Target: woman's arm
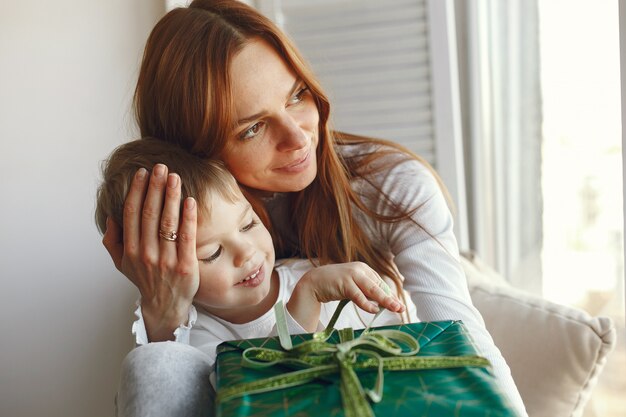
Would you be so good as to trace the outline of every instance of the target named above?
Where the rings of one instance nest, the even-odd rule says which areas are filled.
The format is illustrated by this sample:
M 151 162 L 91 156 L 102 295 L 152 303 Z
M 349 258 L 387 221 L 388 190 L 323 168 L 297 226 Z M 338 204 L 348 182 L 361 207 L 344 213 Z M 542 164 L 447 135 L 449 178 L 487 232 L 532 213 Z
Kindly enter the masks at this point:
M 419 319 L 423 321 L 462 320 L 468 329 L 481 353 L 491 361 L 494 372 L 506 395 L 521 415 L 526 415 L 524 407 L 508 367 L 485 327 L 482 317 L 471 301 L 465 276 L 460 264 L 457 244 L 453 231 L 453 219 L 442 192 L 433 175 L 426 166 L 415 160 L 399 161 L 390 168 L 369 178 L 380 190 L 376 190 L 367 183 L 359 184 L 365 192 L 364 201 L 377 212 L 385 214 L 394 214 L 392 206 L 379 197 L 381 190 L 388 196 L 395 205 L 408 208 L 417 208 L 411 219 L 392 223 L 378 222 L 360 212 L 362 223 L 374 242 L 383 242 L 394 257 L 394 262 L 405 279 L 404 285 L 416 307 Z
M 185 200 L 181 218 L 179 221 L 181 190 L 181 180 L 176 174 L 168 174 L 167 167 L 158 163 L 149 176 L 146 170 L 139 169 L 133 180 L 124 207 L 123 234 L 121 228 L 110 219 L 107 220 L 107 229 L 102 242 L 110 254 L 117 268 L 139 289 L 141 296 L 141 306 L 147 334 L 150 341 L 174 340 L 174 331 L 182 324 L 187 322 L 191 305 L 199 285 L 199 269 L 196 251 L 197 208 L 194 200 L 190 198 Z M 159 229 L 167 231 L 177 231 L 178 237 L 176 242 L 159 238 Z

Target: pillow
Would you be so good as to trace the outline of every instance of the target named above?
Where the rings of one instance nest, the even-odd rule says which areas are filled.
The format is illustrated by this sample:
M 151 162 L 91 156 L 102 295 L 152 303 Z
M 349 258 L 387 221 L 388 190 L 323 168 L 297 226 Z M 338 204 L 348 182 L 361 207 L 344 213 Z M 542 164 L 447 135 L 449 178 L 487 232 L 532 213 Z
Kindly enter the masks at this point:
M 474 256 L 462 258 L 473 302 L 484 318 L 486 326 L 508 364 L 530 417 L 580 417 L 610 353 L 616 345 L 616 332 L 612 319 L 605 317 L 593 317 L 582 310 L 553 303 L 524 291 L 512 287 L 504 279 Z

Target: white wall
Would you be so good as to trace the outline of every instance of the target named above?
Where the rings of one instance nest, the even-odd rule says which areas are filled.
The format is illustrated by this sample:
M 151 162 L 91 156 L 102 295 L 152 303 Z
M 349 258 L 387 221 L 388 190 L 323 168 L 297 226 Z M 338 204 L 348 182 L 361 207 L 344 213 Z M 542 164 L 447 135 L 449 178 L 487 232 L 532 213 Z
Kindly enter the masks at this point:
M 120 363 L 133 344 L 129 334 L 135 290 L 115 269 L 102 245 L 93 221 L 94 196 L 99 174 L 99 163 L 116 145 L 134 137 L 130 103 L 138 65 L 147 34 L 164 10 L 163 2 L 154 0 L 0 0 L 0 416 L 111 416 Z
M 620 38 L 620 56 L 621 102 L 622 137 L 622 158 L 623 180 L 623 196 L 625 203 L 623 204 L 624 224 L 626 224 L 626 0 L 619 0 L 619 16 Z M 623 236 L 624 242 L 624 259 L 626 263 L 626 232 Z M 626 291 L 626 285 L 624 287 Z

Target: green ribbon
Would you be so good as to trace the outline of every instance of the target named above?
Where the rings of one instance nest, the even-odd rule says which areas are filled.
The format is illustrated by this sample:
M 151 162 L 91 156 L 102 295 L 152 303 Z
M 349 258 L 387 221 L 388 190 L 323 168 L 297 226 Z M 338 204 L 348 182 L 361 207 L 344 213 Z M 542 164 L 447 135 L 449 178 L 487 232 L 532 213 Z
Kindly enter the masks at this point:
M 393 371 L 437 369 L 469 366 L 474 367 L 485 367 L 490 365 L 487 359 L 479 356 L 446 356 L 416 357 L 420 346 L 415 338 L 399 330 L 388 329 L 370 330 L 371 324 L 356 339 L 351 328 L 338 330 L 340 342 L 336 344 L 326 342 L 336 330 L 334 326 L 341 312 L 349 300 L 343 300 L 339 304 L 325 330 L 313 334 L 312 339 L 294 346 L 288 333 L 283 302 L 279 301 L 274 307 L 276 315 L 279 338 L 283 350 L 254 347 L 245 349 L 242 355 L 242 366 L 259 369 L 279 365 L 286 365 L 295 370 L 287 373 L 251 382 L 220 388 L 217 394 L 218 403 L 249 394 L 261 393 L 305 384 L 316 379 L 325 379 L 329 376 L 339 373 L 341 394 L 345 417 L 375 417 L 369 401 L 376 403 L 382 400 L 384 381 L 384 370 Z M 374 370 L 377 374 L 373 387 L 363 388 L 355 370 Z M 373 322 L 383 310 L 374 317 Z

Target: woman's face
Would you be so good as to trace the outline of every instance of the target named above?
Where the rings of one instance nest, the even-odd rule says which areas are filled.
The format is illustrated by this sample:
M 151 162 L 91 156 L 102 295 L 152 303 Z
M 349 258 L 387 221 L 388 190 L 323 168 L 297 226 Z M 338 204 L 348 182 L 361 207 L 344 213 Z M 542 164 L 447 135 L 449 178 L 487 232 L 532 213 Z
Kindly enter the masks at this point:
M 318 130 L 319 114 L 312 95 L 307 86 L 294 73 L 266 41 L 254 40 L 247 44 L 233 59 L 230 67 L 235 113 L 236 126 L 226 145 L 221 157 L 234 176 L 240 183 L 255 189 L 273 192 L 288 192 L 299 191 L 311 184 L 317 173 L 316 149 L 318 142 Z

